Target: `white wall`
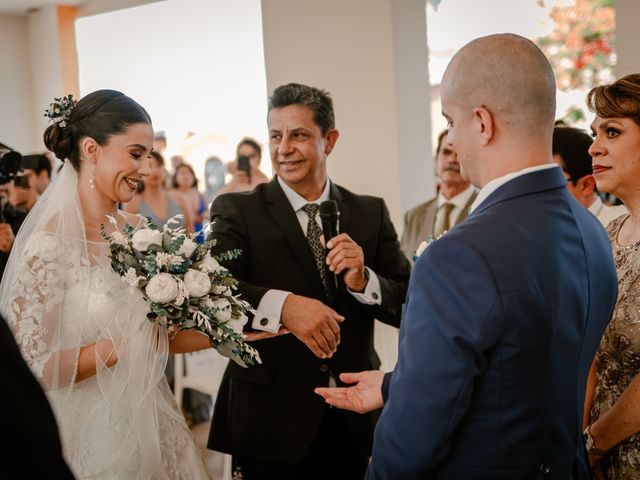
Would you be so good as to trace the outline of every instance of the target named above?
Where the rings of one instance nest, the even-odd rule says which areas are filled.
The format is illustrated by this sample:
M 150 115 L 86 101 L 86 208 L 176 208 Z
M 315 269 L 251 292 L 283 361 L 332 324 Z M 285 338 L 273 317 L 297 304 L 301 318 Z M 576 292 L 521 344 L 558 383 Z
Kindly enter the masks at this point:
M 618 78 L 631 73 L 640 73 L 640 51 L 638 48 L 638 23 L 640 19 L 640 2 L 637 0 L 616 0 L 615 4 L 616 16 L 616 47 L 617 56 L 616 77 Z
M 21 15 L 0 15 L 0 63 L 1 67 L 0 96 L 0 141 L 12 147 L 21 152 L 30 152 L 35 150 L 37 146 L 33 137 L 34 125 L 32 113 L 31 90 L 30 82 L 31 80 L 30 63 L 24 60 L 29 58 L 27 26 L 26 17 Z
M 394 28 L 394 56 L 396 79 L 398 150 L 400 177 L 400 203 L 403 212 L 435 196 L 435 170 L 431 137 L 431 90 L 428 71 L 429 53 L 426 30 L 427 26 L 425 0 L 392 1 Z

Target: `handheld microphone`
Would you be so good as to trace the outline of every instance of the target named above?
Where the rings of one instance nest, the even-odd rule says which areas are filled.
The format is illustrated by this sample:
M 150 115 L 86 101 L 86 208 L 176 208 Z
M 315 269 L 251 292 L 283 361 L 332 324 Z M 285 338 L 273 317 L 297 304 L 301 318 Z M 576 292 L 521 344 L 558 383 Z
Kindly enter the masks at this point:
M 339 213 L 337 203 L 333 200 L 328 200 L 321 202 L 319 211 L 325 243 L 335 236 L 339 235 Z
M 339 212 L 337 204 L 334 200 L 327 200 L 322 202 L 321 202 L 319 210 L 323 233 L 325 241 L 325 245 L 332 238 L 339 234 Z M 337 277 L 334 273 L 331 287 L 332 287 L 336 293 L 338 290 L 338 281 Z

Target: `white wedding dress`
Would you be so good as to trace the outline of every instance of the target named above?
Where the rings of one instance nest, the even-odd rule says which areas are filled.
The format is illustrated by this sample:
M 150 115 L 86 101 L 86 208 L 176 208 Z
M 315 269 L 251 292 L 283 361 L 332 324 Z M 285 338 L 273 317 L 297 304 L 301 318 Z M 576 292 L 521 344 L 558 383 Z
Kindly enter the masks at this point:
M 109 480 L 192 480 L 209 479 L 202 457 L 168 386 L 164 373 L 168 352 L 167 328 L 146 320 L 148 305 L 137 290 L 131 290 L 110 267 L 107 255 L 107 243 L 87 242 L 78 200 L 71 193 L 57 196 L 57 202 L 38 202 L 40 220 L 27 225 L 16 240 L 21 248 L 13 251 L 0 288 L 0 310 L 10 324 L 24 357 L 46 392 L 58 421 L 65 457 L 77 478 Z M 95 353 L 96 373 L 81 381 L 76 380 L 81 353 L 89 351 L 86 346 L 112 341 L 118 361 L 109 368 L 103 358 Z M 75 190 L 77 177 L 68 164 L 64 166 L 53 192 L 63 193 L 59 189 Z
M 111 379 L 122 390 L 118 398 L 125 406 L 122 414 L 108 402 L 112 395 L 105 396 L 97 377 L 93 376 L 76 384 L 73 393 L 60 395 L 59 391 L 47 392 L 53 406 L 60 402 L 65 402 L 65 422 L 60 425 L 64 453 L 74 473 L 80 478 L 98 478 L 123 480 L 145 478 L 139 476 L 150 458 L 144 458 L 145 452 L 155 458 L 153 444 L 157 440 L 152 437 L 158 433 L 162 467 L 149 478 L 190 479 L 209 479 L 201 455 L 170 390 L 165 377 L 161 375 L 152 392 L 146 392 L 152 400 L 144 403 L 152 409 L 150 417 L 157 415 L 156 419 L 144 417 L 144 411 L 136 419 L 138 426 L 133 428 L 131 414 L 126 403 L 139 401 L 126 390 L 136 386 L 121 384 L 120 379 Z M 99 340 L 102 331 L 116 315 L 112 301 L 118 290 L 127 290 L 127 286 L 107 267 L 92 268 L 88 279 L 79 281 L 67 294 L 63 310 L 63 328 L 75 329 L 81 321 L 77 315 L 86 299 L 88 306 L 88 330 L 95 334 L 85 339 L 87 344 L 94 343 Z M 134 300 L 142 310 L 145 314 L 147 307 L 140 298 Z M 87 419 L 101 419 L 94 424 L 87 423 Z M 153 427 L 148 431 L 144 430 L 149 420 Z M 163 364 L 156 370 L 161 373 L 165 370 Z M 139 318 L 148 321 L 139 315 L 132 315 L 132 319 Z M 154 471 L 161 465 L 151 465 Z M 105 432 L 119 432 L 112 436 Z M 161 475 L 162 468 L 166 473 L 166 477 Z

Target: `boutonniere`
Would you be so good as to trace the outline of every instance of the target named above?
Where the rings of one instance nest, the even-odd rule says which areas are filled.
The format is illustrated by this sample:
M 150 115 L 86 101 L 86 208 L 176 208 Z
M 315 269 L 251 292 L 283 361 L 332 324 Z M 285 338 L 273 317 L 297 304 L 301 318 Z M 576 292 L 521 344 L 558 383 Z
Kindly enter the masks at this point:
M 422 241 L 417 248 L 413 256 L 413 262 L 415 263 L 420 256 L 427 248 L 430 245 L 434 242 L 442 237 L 446 232 L 446 231 L 436 238 L 431 234 L 425 239 L 427 240 Z

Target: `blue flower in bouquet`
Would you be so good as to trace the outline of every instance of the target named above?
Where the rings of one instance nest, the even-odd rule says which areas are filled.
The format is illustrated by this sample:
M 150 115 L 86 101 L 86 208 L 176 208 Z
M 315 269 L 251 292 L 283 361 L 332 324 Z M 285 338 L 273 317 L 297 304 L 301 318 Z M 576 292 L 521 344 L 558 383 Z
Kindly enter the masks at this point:
M 116 227 L 113 233 L 107 234 L 103 226 L 102 234 L 109 243 L 111 267 L 132 288 L 138 288 L 149 303 L 148 319 L 173 329 L 195 330 L 207 336 L 212 346 L 220 353 L 244 367 L 261 363 L 258 352 L 244 341 L 242 329 L 248 319 L 247 313 L 252 311 L 250 304 L 234 294 L 238 281 L 218 262 L 232 260 L 242 253 L 238 250 L 231 250 L 216 256 L 211 255 L 211 249 L 216 243 L 215 239 L 198 243 L 194 234 L 187 234 L 183 228 L 172 228 L 179 223 L 174 216 L 160 229 L 149 220 L 147 227 L 136 230 L 128 224 L 119 232 L 115 218 L 109 217 L 109 221 Z

